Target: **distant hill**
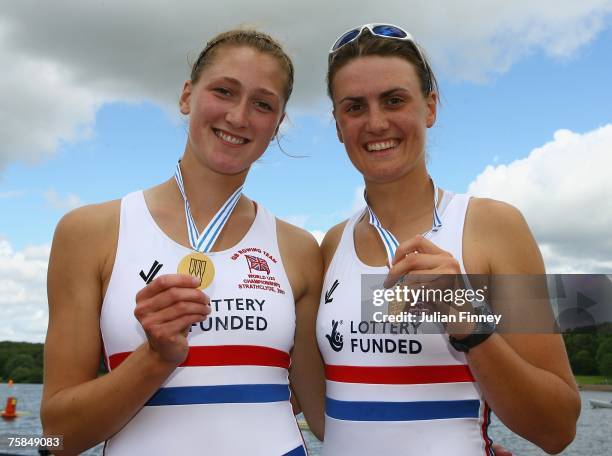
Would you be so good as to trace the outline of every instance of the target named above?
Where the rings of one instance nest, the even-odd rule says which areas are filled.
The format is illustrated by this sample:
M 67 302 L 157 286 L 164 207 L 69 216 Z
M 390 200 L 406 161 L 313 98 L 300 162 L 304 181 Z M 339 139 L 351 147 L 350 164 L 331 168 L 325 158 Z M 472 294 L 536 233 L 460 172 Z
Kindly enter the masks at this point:
M 16 383 L 42 383 L 43 379 L 43 356 L 44 344 L 37 343 L 2 341 L 0 344 L 0 381 L 5 382 L 10 378 Z
M 7 382 L 10 377 L 15 383 L 43 383 L 43 361 L 44 343 L 36 343 L 5 341 L 0 341 L 0 382 Z M 100 376 L 106 372 L 102 360 L 99 371 Z

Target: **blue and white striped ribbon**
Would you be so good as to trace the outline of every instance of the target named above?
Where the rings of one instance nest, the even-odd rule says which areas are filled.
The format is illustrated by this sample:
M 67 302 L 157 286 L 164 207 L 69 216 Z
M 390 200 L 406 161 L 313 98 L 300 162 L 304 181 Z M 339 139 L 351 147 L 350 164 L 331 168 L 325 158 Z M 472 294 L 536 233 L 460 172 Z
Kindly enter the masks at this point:
M 190 206 L 185 191 L 179 162 L 176 167 L 175 178 L 180 192 L 184 200 L 185 212 L 188 235 L 191 247 L 195 250 L 200 252 L 207 253 L 211 250 L 214 244 L 234 209 L 242 193 L 243 184 L 232 194 L 215 215 L 201 233 L 198 230 L 190 210 Z
M 384 228 L 372 209 L 369 204 L 367 196 L 367 191 L 364 191 L 364 199 L 365 199 L 369 215 L 369 222 L 377 231 L 383 243 L 387 254 L 389 267 L 392 265 L 394 256 L 399 244 L 398 240 L 396 238 L 391 232 Z M 430 233 L 438 231 L 442 225 L 442 222 L 438 212 L 438 187 L 430 176 L 430 179 L 434 192 L 434 207 L 432 227 L 424 236 L 428 236 Z

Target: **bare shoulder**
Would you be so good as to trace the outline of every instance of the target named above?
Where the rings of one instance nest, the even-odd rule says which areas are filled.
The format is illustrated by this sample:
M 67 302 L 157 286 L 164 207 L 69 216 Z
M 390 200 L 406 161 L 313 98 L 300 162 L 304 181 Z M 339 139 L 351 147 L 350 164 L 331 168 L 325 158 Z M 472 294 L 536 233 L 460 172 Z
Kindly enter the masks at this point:
M 543 273 L 543 263 L 539 249 L 526 221 L 519 209 L 512 205 L 504 202 L 486 198 L 471 198 L 466 217 L 464 245 L 464 256 L 469 257 L 474 250 L 481 256 L 486 255 L 490 271 L 494 273 Z
M 277 232 L 279 243 L 288 247 L 292 255 L 298 254 L 320 256 L 319 245 L 314 236 L 306 230 L 279 219 L 277 219 Z
M 110 227 L 117 224 L 119 220 L 120 204 L 120 200 L 114 200 L 108 202 L 83 206 L 73 210 L 64 215 L 58 224 L 55 234 L 69 234 L 73 236 L 101 233 Z
M 326 270 L 330 263 L 341 239 L 344 229 L 348 220 L 346 220 L 329 229 L 324 238 L 321 245 L 321 249 L 324 263 Z
M 493 199 L 473 197 L 470 201 L 467 220 L 470 222 L 487 229 L 493 228 L 505 230 L 507 229 L 511 230 L 522 227 L 526 229 L 527 223 L 520 210 L 511 204 Z
M 62 217 L 57 226 L 53 240 L 52 257 L 63 256 L 82 256 L 83 252 L 92 253 L 91 258 L 97 260 L 102 271 L 110 257 L 114 258 L 115 249 L 118 233 L 120 210 L 120 200 L 114 200 L 105 203 L 88 205 L 73 210 Z

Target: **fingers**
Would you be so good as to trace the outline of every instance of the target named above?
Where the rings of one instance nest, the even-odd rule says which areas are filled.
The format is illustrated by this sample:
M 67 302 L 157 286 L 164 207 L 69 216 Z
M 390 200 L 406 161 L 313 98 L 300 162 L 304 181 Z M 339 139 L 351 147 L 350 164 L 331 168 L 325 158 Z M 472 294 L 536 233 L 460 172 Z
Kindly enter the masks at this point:
M 174 305 L 179 302 L 190 302 L 199 303 L 204 305 L 208 305 L 210 301 L 208 296 L 206 295 L 198 289 L 192 288 L 180 288 L 175 287 L 164 290 L 151 298 L 141 300 L 137 300 L 135 312 L 136 317 L 140 318 L 149 313 L 156 312 L 160 310 Z
M 183 275 L 165 275 L 156 279 L 144 288 L 137 294 L 134 314 L 147 334 L 156 340 L 158 337 L 167 338 L 173 335 L 172 331 L 180 332 L 193 323 L 202 322 L 211 311 L 209 297 L 200 290 L 195 288 L 196 284 L 192 277 Z
M 162 324 L 152 325 L 145 329 L 149 338 L 154 340 L 156 346 L 161 342 L 162 344 L 169 341 L 176 341 L 176 336 L 180 334 L 184 337 L 188 334 L 189 329 L 192 324 L 202 322 L 202 315 L 185 315 L 184 316 Z
M 445 259 L 435 255 L 423 253 L 417 253 L 413 252 L 406 255 L 402 258 L 395 257 L 397 261 L 394 260 L 394 264 L 390 270 L 384 282 L 383 286 L 387 288 L 394 286 L 405 274 L 413 274 L 417 272 L 425 274 L 429 274 L 437 270 Z
M 165 290 L 175 287 L 184 288 L 194 288 L 199 285 L 199 281 L 195 278 L 187 275 L 171 274 L 167 274 L 158 277 L 138 292 L 136 296 L 136 301 L 150 298 Z
M 198 322 L 204 320 L 211 311 L 211 307 L 205 304 L 193 302 L 187 302 L 181 301 L 158 311 L 149 313 L 140 319 L 141 324 L 145 330 L 154 325 L 162 324 L 176 320 L 178 320 L 186 316 L 192 316 L 200 318 L 196 321 Z
M 404 276 L 408 274 L 412 275 L 419 274 L 433 274 L 437 275 L 444 274 L 457 274 L 461 272 L 458 263 L 450 253 L 438 247 L 432 242 L 421 235 L 418 235 L 400 244 L 396 251 L 392 266 L 387 277 L 384 282 L 384 287 L 389 288 L 393 286 Z
M 400 243 L 396 251 L 393 263 L 394 265 L 407 255 L 415 252 L 429 254 L 447 254 L 449 253 L 441 249 L 432 242 L 421 235 L 418 235 L 408 240 Z

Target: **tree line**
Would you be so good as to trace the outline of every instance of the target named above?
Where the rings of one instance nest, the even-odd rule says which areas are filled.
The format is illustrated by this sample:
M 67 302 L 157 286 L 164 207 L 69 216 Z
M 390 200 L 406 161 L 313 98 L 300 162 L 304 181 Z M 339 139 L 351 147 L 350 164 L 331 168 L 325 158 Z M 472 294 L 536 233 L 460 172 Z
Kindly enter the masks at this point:
M 590 333 L 568 332 L 563 335 L 573 373 L 576 375 L 601 375 L 607 378 L 608 382 L 612 383 L 612 335 L 609 331 L 606 333 Z
M 5 383 L 11 378 L 15 383 L 43 383 L 44 343 L 38 343 L 19 342 L 5 341 L 0 341 L 0 382 Z M 106 370 L 102 359 L 101 359 L 99 371 L 99 375 L 105 374 Z
M 10 377 L 15 383 L 43 383 L 43 352 L 44 344 L 40 343 L 14 342 L 3 341 L 0 344 L 0 380 L 6 383 Z
M 563 335 L 573 373 L 577 375 L 601 375 L 612 381 L 612 328 L 607 328 L 606 332 L 591 333 L 577 332 L 568 332 Z M 34 343 L 3 341 L 0 344 L 0 382 L 7 382 L 10 377 L 15 383 L 43 383 L 43 357 L 44 343 Z M 102 360 L 98 374 L 103 374 L 105 370 Z

